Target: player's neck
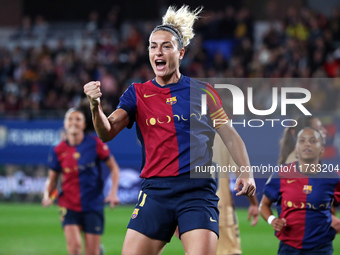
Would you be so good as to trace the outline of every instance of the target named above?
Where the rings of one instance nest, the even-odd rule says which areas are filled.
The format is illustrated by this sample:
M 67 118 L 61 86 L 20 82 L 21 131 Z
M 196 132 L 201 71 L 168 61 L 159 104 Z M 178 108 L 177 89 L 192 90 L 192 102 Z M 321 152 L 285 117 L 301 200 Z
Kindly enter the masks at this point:
M 75 134 L 68 134 L 67 136 L 67 140 L 70 146 L 76 146 L 78 145 L 83 141 L 84 137 L 84 133 L 79 133 Z
M 181 76 L 181 73 L 177 69 L 174 73 L 168 76 L 156 76 L 155 80 L 160 86 L 164 86 L 170 84 L 176 83 L 180 80 Z
M 299 160 L 299 167 L 301 172 L 304 173 L 313 174 L 317 173 L 316 168 L 317 170 L 317 166 L 319 163 L 319 159 L 313 159 L 309 160 Z

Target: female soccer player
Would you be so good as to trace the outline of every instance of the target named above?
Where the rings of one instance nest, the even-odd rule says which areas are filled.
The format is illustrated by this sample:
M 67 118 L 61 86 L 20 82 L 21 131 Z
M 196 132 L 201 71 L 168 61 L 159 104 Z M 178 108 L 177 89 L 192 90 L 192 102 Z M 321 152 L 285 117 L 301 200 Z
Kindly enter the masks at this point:
M 65 113 L 64 126 L 66 139 L 59 143 L 54 149 L 49 158 L 49 171 L 48 180 L 42 203 L 46 207 L 52 204 L 53 201 L 51 195 L 56 188 L 59 175 L 62 175 L 62 191 L 58 198 L 58 202 L 63 229 L 66 238 L 68 254 L 73 255 L 77 255 L 81 254 L 81 233 L 84 232 L 85 240 L 85 255 L 100 255 L 100 241 L 104 226 L 104 211 L 103 213 L 104 201 L 110 203 L 111 208 L 119 203 L 117 193 L 119 178 L 119 167 L 110 152 L 107 145 L 101 142 L 97 137 L 84 134 L 85 124 L 85 117 L 83 113 L 77 110 L 72 108 Z M 104 161 L 111 171 L 113 184 L 109 196 L 105 199 L 103 193 L 103 182 L 101 178 L 101 170 L 100 161 Z
M 326 140 L 327 131 L 323 125 L 319 118 L 310 116 L 300 117 L 297 121 L 298 124 L 294 127 L 289 127 L 285 128 L 283 136 L 280 142 L 280 152 L 278 164 L 286 164 L 294 162 L 298 159 L 296 154 L 295 147 L 297 135 L 303 128 L 307 127 L 311 127 L 317 129 L 321 133 L 324 144 Z M 340 219 L 336 217 L 336 211 L 334 207 L 332 207 L 332 227 L 340 234 Z
M 323 151 L 323 139 L 321 133 L 317 130 L 307 126 L 298 133 L 296 145 L 296 150 L 299 160 L 295 162 L 282 166 L 278 173 L 273 173 L 264 188 L 264 194 L 260 206 L 260 212 L 263 218 L 273 227 L 280 242 L 278 253 L 279 255 L 310 254 L 308 255 L 321 254 L 328 255 L 333 254 L 332 240 L 334 239 L 336 232 L 331 226 L 332 221 L 331 206 L 333 202 L 340 203 L 340 177 L 335 171 L 329 171 L 320 162 L 320 156 Z M 275 217 L 270 208 L 273 202 L 278 202 L 279 214 L 279 218 Z
M 319 118 L 310 116 L 303 116 L 305 117 L 300 117 L 297 121 L 297 125 L 294 127 L 289 127 L 284 130 L 284 133 L 282 138 L 280 141 L 280 152 L 278 164 L 280 165 L 283 164 L 291 163 L 297 160 L 295 149 L 296 139 L 297 135 L 300 131 L 301 130 L 306 127 L 312 127 L 320 131 L 321 134 L 324 142 L 326 141 L 326 137 L 327 131 L 322 124 L 322 123 Z
M 250 167 L 249 160 L 244 143 L 236 131 L 228 123 L 228 118 L 224 111 L 220 100 L 212 86 L 206 83 L 192 79 L 181 74 L 179 70 L 180 63 L 184 56 L 186 47 L 194 36 L 192 27 L 201 10 L 190 11 L 187 5 L 177 10 L 170 6 L 163 18 L 163 24 L 156 27 L 151 33 L 149 40 L 149 59 L 156 77 L 142 84 L 134 83 L 127 89 L 120 99 L 119 107 L 107 119 L 102 110 L 100 104 L 101 91 L 99 81 L 88 82 L 83 88 L 90 102 L 94 125 L 99 137 L 104 141 L 108 141 L 112 139 L 125 127 L 131 128 L 132 124 L 136 122 L 137 133 L 142 144 L 143 158 L 141 176 L 144 180 L 137 205 L 131 217 L 122 250 L 122 255 L 131 254 L 148 255 L 159 254 L 165 245 L 171 238 L 178 224 L 180 237 L 186 254 L 204 255 L 215 254 L 218 235 L 218 215 L 216 189 L 216 182 L 211 178 L 190 178 L 190 174 L 201 169 L 205 169 L 211 165 L 213 137 L 216 129 L 239 166 Z M 238 195 L 244 195 L 253 196 L 255 192 L 255 183 L 252 176 L 243 174 L 237 181 Z M 208 106 L 206 115 L 201 113 L 201 99 L 206 96 Z

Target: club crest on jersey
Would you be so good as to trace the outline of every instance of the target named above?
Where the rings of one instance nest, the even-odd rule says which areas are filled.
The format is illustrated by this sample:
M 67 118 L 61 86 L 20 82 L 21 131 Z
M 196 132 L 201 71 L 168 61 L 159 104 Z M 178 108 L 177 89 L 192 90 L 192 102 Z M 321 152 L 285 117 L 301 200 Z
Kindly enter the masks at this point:
M 303 193 L 308 194 L 310 194 L 312 191 L 312 186 L 310 185 L 304 185 L 303 192 Z
M 166 102 L 168 105 L 172 105 L 176 103 L 177 101 L 177 99 L 175 95 L 174 97 L 168 98 L 167 97 Z
M 138 215 L 139 209 L 134 209 L 133 213 L 131 217 L 133 219 L 135 219 Z
M 73 155 L 73 158 L 77 160 L 80 158 L 80 153 L 79 152 L 75 152 Z

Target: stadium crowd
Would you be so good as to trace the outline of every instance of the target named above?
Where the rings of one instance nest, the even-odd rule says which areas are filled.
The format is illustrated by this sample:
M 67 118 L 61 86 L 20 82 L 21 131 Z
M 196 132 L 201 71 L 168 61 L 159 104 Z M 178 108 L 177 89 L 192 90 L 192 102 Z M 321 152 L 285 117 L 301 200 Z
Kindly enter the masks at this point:
M 28 16 L 24 18 L 22 26 L 10 39 L 15 47 L 1 46 L 0 51 L 0 116 L 11 116 L 29 118 L 35 116 L 41 116 L 47 111 L 49 117 L 53 117 L 52 113 L 56 111 L 56 117 L 70 107 L 77 106 L 84 99 L 83 85 L 92 80 L 101 80 L 103 94 L 102 103 L 106 113 L 111 112 L 118 103 L 119 97 L 132 82 L 145 81 L 153 77 L 153 73 L 148 61 L 148 37 L 154 24 L 152 21 L 127 21 L 121 22 L 119 9 L 114 8 L 108 12 L 106 20 L 100 22 L 97 11 L 90 12 L 88 22 L 81 29 L 81 44 L 64 43 L 67 39 L 59 36 L 57 44 L 52 48 L 48 43 L 49 36 L 53 35 L 53 29 L 43 17 L 38 16 L 33 23 Z M 255 43 L 256 32 L 255 27 L 256 22 L 247 8 L 235 9 L 227 5 L 224 10 L 216 11 L 207 10 L 202 14 L 203 18 L 195 26 L 196 38 L 186 54 L 186 58 L 181 64 L 181 73 L 196 78 L 223 77 L 246 78 L 285 78 L 340 77 L 340 11 L 336 8 L 329 17 L 306 8 L 289 8 L 284 19 L 274 22 L 268 22 L 268 29 L 260 38 L 259 43 Z M 340 113 L 340 79 L 335 79 L 331 82 L 317 82 L 305 85 L 311 92 L 313 96 L 308 104 L 314 114 L 328 111 Z M 259 110 L 264 98 L 271 94 L 271 85 L 263 85 L 258 90 L 254 102 Z M 35 40 L 42 43 L 37 47 L 25 47 L 24 40 Z

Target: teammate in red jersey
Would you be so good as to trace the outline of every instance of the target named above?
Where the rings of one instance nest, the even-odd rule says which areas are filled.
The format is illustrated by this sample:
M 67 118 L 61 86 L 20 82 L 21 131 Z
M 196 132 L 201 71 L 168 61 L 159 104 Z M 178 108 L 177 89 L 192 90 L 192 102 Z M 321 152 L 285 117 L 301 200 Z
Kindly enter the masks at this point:
M 323 151 L 323 139 L 321 133 L 317 130 L 310 127 L 306 127 L 299 132 L 297 136 L 296 151 L 299 161 L 282 166 L 278 173 L 273 173 L 271 177 L 266 184 L 264 190 L 264 194 L 260 206 L 260 212 L 263 218 L 273 227 L 280 242 L 278 254 L 283 255 L 308 254 L 312 255 L 321 254 L 329 255 L 333 254 L 332 240 L 335 238 L 336 230 L 330 226 L 332 222 L 331 206 L 333 202 L 340 203 L 340 176 L 335 172 L 328 169 L 324 169 L 320 161 L 320 156 Z M 270 208 L 273 202 L 278 202 L 278 218 L 274 216 Z
M 298 124 L 294 127 L 289 127 L 285 128 L 283 136 L 280 142 L 280 152 L 278 164 L 286 164 L 294 162 L 298 159 L 295 150 L 295 146 L 297 135 L 303 128 L 307 127 L 311 127 L 317 129 L 321 134 L 325 144 L 327 136 L 327 131 L 319 118 L 311 116 L 302 116 L 297 121 Z M 332 206 L 332 227 L 336 230 L 339 235 L 340 232 L 340 219 L 336 215 L 336 209 Z M 322 159 L 322 154 L 320 158 Z
M 119 167 L 110 152 L 107 145 L 101 142 L 97 137 L 84 134 L 85 124 L 85 117 L 83 113 L 75 109 L 71 109 L 65 114 L 64 125 L 66 139 L 59 143 L 53 150 L 49 159 L 49 171 L 48 180 L 42 203 L 46 207 L 52 204 L 54 194 L 59 176 L 63 176 L 61 185 L 62 191 L 59 195 L 58 202 L 63 229 L 66 238 L 68 254 L 73 255 L 77 255 L 81 254 L 81 233 L 84 232 L 85 242 L 85 255 L 100 255 L 100 241 L 104 228 L 104 201 L 109 202 L 111 207 L 113 207 L 120 202 L 117 196 L 119 177 Z M 104 184 L 101 177 L 101 170 L 100 161 L 104 161 L 111 171 L 113 184 L 109 195 L 105 200 L 103 190 Z
M 186 47 L 194 36 L 192 27 L 201 9 L 191 12 L 186 5 L 177 10 L 170 6 L 163 19 L 163 25 L 157 26 L 152 32 L 149 39 L 149 58 L 156 77 L 142 84 L 133 83 L 127 90 L 121 98 L 117 109 L 107 118 L 102 111 L 100 103 L 101 92 L 99 81 L 88 82 L 83 88 L 90 102 L 94 125 L 99 137 L 104 141 L 112 140 L 125 126 L 129 128 L 136 122 L 137 133 L 142 144 L 143 158 L 141 177 L 145 178 L 142 184 L 142 188 L 137 205 L 132 215 L 123 246 L 122 255 L 133 254 L 146 255 L 159 254 L 165 245 L 171 238 L 178 224 L 179 234 L 186 254 L 204 255 L 215 254 L 218 235 L 218 215 L 216 189 L 216 182 L 211 178 L 190 178 L 190 174 L 198 167 L 206 167 L 211 165 L 213 140 L 216 128 L 238 166 L 250 167 L 249 160 L 244 143 L 233 127 L 228 123 L 228 119 L 216 92 L 211 85 L 192 79 L 181 74 L 179 70 L 180 63 L 184 56 Z M 237 180 L 238 195 L 254 196 L 256 190 L 254 179 L 249 175 L 245 175 Z M 201 114 L 201 99 L 203 94 L 207 96 L 208 115 Z M 215 125 L 216 119 L 220 121 Z

